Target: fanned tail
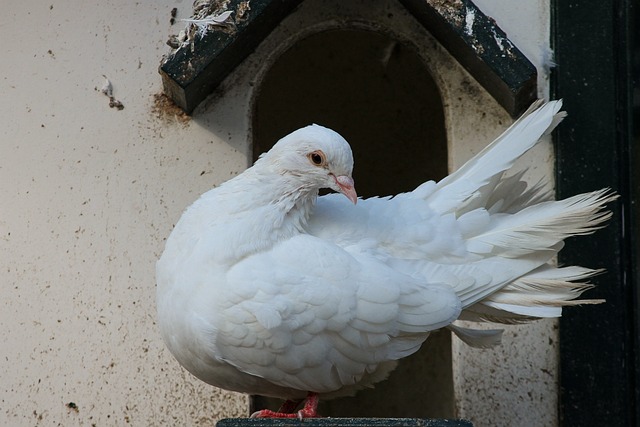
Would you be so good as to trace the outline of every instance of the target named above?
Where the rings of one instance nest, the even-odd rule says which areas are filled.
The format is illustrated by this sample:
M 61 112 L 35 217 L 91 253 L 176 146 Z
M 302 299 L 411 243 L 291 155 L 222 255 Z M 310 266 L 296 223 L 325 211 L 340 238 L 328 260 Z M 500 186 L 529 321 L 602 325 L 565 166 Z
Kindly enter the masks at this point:
M 605 210 L 605 205 L 617 198 L 608 188 L 579 195 L 563 200 L 542 202 L 522 209 L 512 214 L 498 213 L 491 216 L 488 225 L 482 232 L 468 238 L 468 251 L 486 256 L 515 260 L 546 252 L 555 254 L 562 248 L 564 239 L 571 236 L 590 234 L 602 227 L 611 216 L 611 212 Z M 469 320 L 480 320 L 504 323 L 517 323 L 539 318 L 559 317 L 564 306 L 602 303 L 600 299 L 578 299 L 582 293 L 593 287 L 585 280 L 603 271 L 574 266 L 561 268 L 545 263 L 466 308 L 462 318 Z
M 589 283 L 584 281 L 604 271 L 575 266 L 559 268 L 546 264 L 530 273 L 519 278 L 492 295 L 466 309 L 463 318 L 467 320 L 486 321 L 511 324 L 524 322 L 538 318 L 560 317 L 562 312 L 562 307 L 586 304 L 598 304 L 605 301 L 600 299 L 578 299 L 583 292 L 594 287 Z
M 608 188 L 579 195 L 563 200 L 542 202 L 522 209 L 513 213 L 496 213 L 488 217 L 488 221 L 482 232 L 467 237 L 468 251 L 493 259 L 502 258 L 505 263 L 529 259 L 533 256 L 548 253 L 553 256 L 562 248 L 564 239 L 571 236 L 590 234 L 601 228 L 612 215 L 605 208 L 606 204 L 618 198 Z M 461 318 L 467 320 L 488 321 L 502 323 L 518 323 L 540 318 L 560 317 L 564 306 L 603 303 L 598 299 L 578 299 L 582 293 L 593 287 L 585 280 L 603 271 L 574 266 L 561 268 L 545 263 L 517 278 L 466 307 Z M 489 215 L 486 211 L 480 210 L 480 214 Z
M 530 187 L 523 180 L 524 170 L 506 178 L 505 173 L 519 157 L 534 146 L 541 137 L 551 132 L 566 114 L 560 111 L 561 101 L 544 102 L 538 100 L 504 133 L 458 170 L 436 184 L 426 184 L 416 190 L 415 196 L 427 201 L 431 207 L 442 215 L 454 215 L 457 219 L 467 252 L 475 257 L 472 265 L 489 273 L 493 280 L 487 281 L 476 277 L 474 286 L 459 286 L 456 291 L 463 302 L 462 320 L 485 321 L 509 324 L 560 316 L 564 306 L 602 303 L 600 299 L 579 299 L 582 293 L 592 287 L 587 279 L 603 271 L 574 266 L 558 268 L 552 264 L 554 257 L 564 245 L 563 240 L 569 237 L 590 234 L 603 227 L 613 214 L 605 206 L 618 197 L 608 188 L 575 196 L 559 201 L 552 200 L 542 181 Z M 499 342 L 499 331 L 477 331 L 451 325 L 450 329 L 465 342 L 476 347 L 489 347 Z M 441 267 L 455 274 L 456 266 Z
M 473 253 L 489 255 L 496 255 L 507 258 L 517 258 L 536 251 L 547 250 L 568 237 L 573 236 L 590 234 L 602 227 L 605 222 L 611 218 L 611 212 L 605 210 L 605 205 L 617 198 L 608 188 L 593 192 L 577 195 L 561 201 L 546 201 L 526 207 L 513 214 L 507 213 L 497 213 L 490 215 L 488 226 L 481 232 L 475 235 L 467 235 L 467 249 Z

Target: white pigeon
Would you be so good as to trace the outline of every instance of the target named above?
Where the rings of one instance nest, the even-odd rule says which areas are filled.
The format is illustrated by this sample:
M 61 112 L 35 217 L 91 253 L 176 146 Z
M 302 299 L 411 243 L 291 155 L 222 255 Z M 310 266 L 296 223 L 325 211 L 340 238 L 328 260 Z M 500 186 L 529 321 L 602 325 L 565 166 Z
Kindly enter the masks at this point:
M 560 102 L 536 102 L 510 128 L 466 164 L 440 182 L 426 182 L 413 191 L 392 197 L 358 200 L 352 177 L 353 158 L 349 145 L 338 133 L 317 125 L 302 128 L 281 139 L 248 170 L 204 194 L 185 211 L 166 243 L 166 248 L 157 265 L 158 324 L 167 347 L 183 367 L 204 382 L 228 390 L 287 399 L 279 412 L 263 410 L 254 415 L 262 417 L 315 417 L 318 399 L 349 395 L 386 378 L 399 360 L 417 351 L 433 330 L 448 327 L 469 345 L 485 347 L 499 343 L 501 330 L 477 331 L 452 325 L 457 319 L 511 323 L 561 315 L 562 306 L 601 302 L 597 300 L 575 300 L 589 285 L 581 282 L 599 271 L 573 266 L 558 268 L 552 264 L 566 237 L 592 233 L 612 216 L 603 206 L 616 197 L 607 189 L 550 202 L 540 184 L 528 189 L 521 172 L 507 177 L 504 172 L 564 117 Z M 320 188 L 330 188 L 343 195 L 333 194 L 317 197 Z M 294 412 L 299 402 L 305 400 L 302 410 Z

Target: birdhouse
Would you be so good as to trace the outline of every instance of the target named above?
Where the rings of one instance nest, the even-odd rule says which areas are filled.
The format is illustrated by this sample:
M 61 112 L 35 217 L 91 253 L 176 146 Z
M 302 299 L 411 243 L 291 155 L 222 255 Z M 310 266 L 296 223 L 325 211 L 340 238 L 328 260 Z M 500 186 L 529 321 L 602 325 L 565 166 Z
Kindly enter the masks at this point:
M 171 41 L 173 49 L 160 66 L 165 93 L 182 109 L 217 135 L 228 135 L 229 144 L 247 158 L 247 165 L 289 132 L 314 122 L 340 132 L 352 145 L 355 161 L 354 178 L 363 197 L 391 195 L 410 190 L 425 181 L 442 179 L 505 129 L 538 95 L 538 71 L 494 19 L 486 15 L 470 0 L 440 1 L 389 0 L 373 2 L 344 2 L 337 0 L 234 0 L 230 1 L 196 1 L 186 28 Z M 510 328 L 519 338 L 510 341 L 508 333 L 501 348 L 488 351 L 469 350 L 446 331 L 433 333 L 420 352 L 402 361 L 389 380 L 352 398 L 325 402 L 321 408 L 322 415 L 378 417 L 465 417 L 477 410 L 491 412 L 507 424 L 517 423 L 512 414 L 501 414 L 494 402 L 504 399 L 526 401 L 518 417 L 520 422 L 533 409 L 533 425 L 556 419 L 555 398 L 556 383 L 540 372 L 555 372 L 556 366 L 550 355 L 555 351 L 554 321 Z M 539 152 L 540 163 L 531 160 L 534 177 L 549 175 L 552 170 L 548 148 Z M 256 395 L 252 403 L 257 407 L 278 405 Z M 514 388 L 513 382 L 527 381 L 527 387 Z

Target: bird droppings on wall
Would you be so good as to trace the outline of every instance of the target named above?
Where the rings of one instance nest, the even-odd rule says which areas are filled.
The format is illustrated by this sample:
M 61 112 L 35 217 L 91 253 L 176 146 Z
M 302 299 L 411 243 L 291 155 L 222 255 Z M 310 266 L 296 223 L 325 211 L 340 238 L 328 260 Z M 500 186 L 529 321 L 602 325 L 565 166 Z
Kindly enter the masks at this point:
M 477 54 L 484 54 L 484 46 L 481 41 L 479 41 L 476 34 L 474 30 L 474 25 L 476 22 L 475 9 L 466 8 L 465 13 L 465 31 L 466 35 L 470 37 L 470 45 Z
M 225 11 L 216 15 L 212 14 L 200 19 L 185 19 L 184 21 L 191 25 L 187 27 L 192 31 L 187 31 L 192 34 L 195 29 L 195 35 L 202 38 L 208 33 L 208 31 L 216 27 L 220 27 L 220 29 L 224 29 L 229 26 L 233 27 L 233 21 L 230 20 L 233 11 Z
M 163 93 L 157 93 L 153 95 L 154 100 L 151 111 L 155 117 L 168 123 L 177 122 L 185 126 L 191 121 L 191 117 L 173 102 L 168 96 Z
M 236 23 L 242 22 L 242 21 L 246 20 L 248 12 L 251 10 L 250 3 L 248 0 L 240 3 L 237 8 L 236 13 L 235 19 Z
M 175 19 L 177 15 L 177 8 L 175 7 L 171 10 L 170 14 L 171 16 L 170 21 L 170 25 L 174 25 L 175 23 Z
M 170 35 L 166 43 L 175 50 L 168 55 L 170 57 L 175 51 L 184 47 L 189 46 L 193 52 L 195 48 L 194 44 L 197 37 L 203 38 L 210 31 L 223 31 L 232 35 L 236 30 L 236 25 L 246 20 L 251 9 L 249 0 L 244 1 L 239 3 L 235 11 L 228 9 L 229 0 L 196 0 L 193 5 L 193 12 L 190 18 L 181 20 L 187 23 L 184 29 L 179 31 L 179 33 Z M 172 11 L 171 26 L 175 23 L 174 8 Z
M 550 47 L 544 47 L 542 50 L 542 67 L 544 71 L 547 76 L 551 73 L 551 69 L 555 68 L 557 65 L 555 61 L 555 54 L 554 50 Z
M 113 95 L 113 86 L 110 80 L 104 75 L 105 81 L 103 85 L 100 90 L 103 94 L 109 98 L 109 108 L 115 108 L 120 111 L 125 108 L 122 102 L 116 99 Z
M 467 35 L 472 35 L 473 29 L 473 24 L 475 20 L 475 10 L 467 10 L 467 12 L 465 18 L 465 31 Z
M 497 45 L 503 53 L 502 56 L 508 55 L 512 59 L 516 57 L 514 51 L 515 47 L 511 41 L 505 36 L 500 34 L 493 28 L 491 32 L 494 39 Z
M 460 11 L 464 6 L 463 2 L 459 0 L 429 0 L 428 2 L 430 6 L 434 8 L 439 14 L 447 18 L 452 22 L 454 22 L 457 26 L 461 27 L 466 24 L 462 17 Z
M 232 33 L 235 29 L 235 23 L 230 19 L 233 12 L 226 10 L 219 12 L 214 11 L 209 14 L 201 11 L 208 11 L 213 9 L 203 7 L 198 9 L 197 1 L 194 7 L 194 13 L 191 18 L 182 20 L 188 25 L 176 35 L 170 35 L 167 44 L 175 50 L 188 46 L 194 51 L 195 47 L 194 43 L 197 37 L 203 38 L 210 30 L 216 29 Z M 206 0 L 206 5 L 210 6 L 212 3 Z M 196 12 L 197 10 L 201 13 Z

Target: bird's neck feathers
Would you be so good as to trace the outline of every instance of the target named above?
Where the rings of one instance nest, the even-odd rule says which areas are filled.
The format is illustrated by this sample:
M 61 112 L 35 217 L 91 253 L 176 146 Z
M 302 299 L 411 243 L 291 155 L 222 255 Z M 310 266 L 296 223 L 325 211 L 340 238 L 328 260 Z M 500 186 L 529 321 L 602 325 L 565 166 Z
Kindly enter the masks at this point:
M 284 226 L 294 226 L 300 233 L 305 227 L 318 195 L 318 188 L 300 178 L 293 173 L 279 173 L 269 169 L 266 171 L 259 167 L 255 167 L 247 171 L 248 175 L 254 175 L 255 181 L 261 183 L 254 188 L 259 189 L 260 195 L 253 199 L 278 215 Z
M 231 262 L 268 248 L 283 240 L 304 232 L 318 194 L 318 189 L 301 187 L 296 181 L 285 175 L 266 173 L 255 167 L 246 171 L 205 194 L 189 209 L 189 214 L 196 223 L 205 223 L 215 229 L 216 240 L 225 246 L 218 251 L 223 262 Z M 235 248 L 233 252 L 229 252 L 228 248 Z
M 312 180 L 305 179 L 304 174 L 290 169 L 285 169 L 278 163 L 267 157 L 262 157 L 250 168 L 244 172 L 242 178 L 238 180 L 243 187 L 247 182 L 251 182 L 258 193 L 252 195 L 253 200 L 261 205 L 268 206 L 282 215 L 283 219 L 291 221 L 302 227 L 305 225 L 317 198 L 319 189 L 317 184 Z

